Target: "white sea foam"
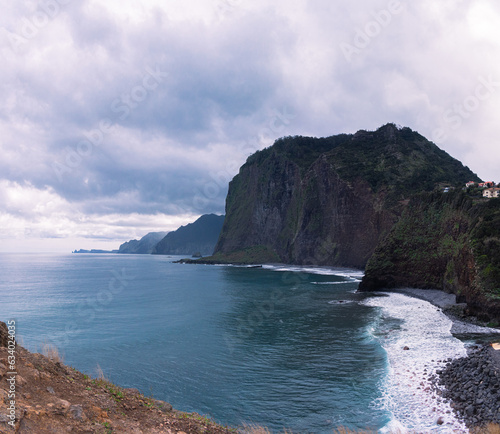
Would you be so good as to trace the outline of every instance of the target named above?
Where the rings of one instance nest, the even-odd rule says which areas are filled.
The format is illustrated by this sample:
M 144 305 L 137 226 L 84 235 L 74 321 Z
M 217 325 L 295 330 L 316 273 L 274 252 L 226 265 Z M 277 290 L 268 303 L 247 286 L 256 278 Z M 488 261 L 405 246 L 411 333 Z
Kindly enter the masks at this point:
M 343 277 L 350 280 L 348 282 L 360 282 L 364 275 L 364 271 L 362 270 L 346 268 L 336 268 L 316 266 L 284 265 L 286 264 L 261 264 L 262 269 L 280 272 L 289 272 L 306 273 L 319 275 Z M 249 268 L 256 268 L 256 265 L 230 264 L 213 264 L 222 267 Z M 347 282 L 338 282 L 342 284 Z M 324 284 L 330 283 L 329 281 Z
M 333 301 L 329 301 L 328 304 L 335 305 L 340 305 L 356 303 L 356 301 L 352 300 L 331 300 Z
M 278 265 L 265 264 L 263 268 L 275 271 L 286 272 L 299 272 L 312 274 L 343 277 L 351 279 L 354 281 L 360 281 L 364 275 L 364 272 L 361 270 L 345 268 L 318 267 L 308 266 L 279 265 Z
M 464 424 L 456 418 L 450 406 L 436 392 L 428 378 L 445 365 L 446 359 L 466 356 L 465 345 L 450 334 L 452 323 L 439 309 L 428 302 L 401 294 L 391 293 L 383 297 L 374 297 L 363 302 L 367 305 L 381 308 L 380 321 L 372 332 L 386 350 L 389 364 L 388 373 L 381 386 L 382 398 L 374 404 L 381 406 L 393 414 L 394 420 L 382 432 L 390 433 L 397 424 L 401 432 L 468 433 Z M 438 426 L 437 421 L 440 416 L 444 420 L 444 424 Z M 394 319 L 400 320 L 399 325 L 395 323 Z M 410 350 L 403 350 L 406 346 Z

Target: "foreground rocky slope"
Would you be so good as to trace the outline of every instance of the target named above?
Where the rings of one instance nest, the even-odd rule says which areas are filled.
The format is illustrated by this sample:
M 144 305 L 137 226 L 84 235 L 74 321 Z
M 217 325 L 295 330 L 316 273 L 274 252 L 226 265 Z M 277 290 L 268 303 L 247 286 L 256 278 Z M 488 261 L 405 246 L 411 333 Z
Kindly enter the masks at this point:
M 57 361 L 56 355 L 52 360 L 40 354 L 31 353 L 18 345 L 15 352 L 15 366 L 17 374 L 14 382 L 10 374 L 9 353 L 7 346 L 7 329 L 5 324 L 0 321 L 0 433 L 49 433 L 53 434 L 73 432 L 78 433 L 134 433 L 138 434 L 171 433 L 204 433 L 227 434 L 236 431 L 222 427 L 199 415 L 180 412 L 173 410 L 171 405 L 153 398 L 146 397 L 133 389 L 123 389 L 104 379 L 93 379 Z
M 251 156 L 230 184 L 226 204 L 226 219 L 212 259 L 216 262 L 280 262 L 297 264 L 338 265 L 364 268 L 376 247 L 397 221 L 409 197 L 420 191 L 431 191 L 440 185 L 462 185 L 469 180 L 479 180 L 475 174 L 419 134 L 408 128 L 399 128 L 389 123 L 374 132 L 360 131 L 354 135 L 344 134 L 321 139 L 306 137 L 289 137 L 278 140 L 273 146 Z

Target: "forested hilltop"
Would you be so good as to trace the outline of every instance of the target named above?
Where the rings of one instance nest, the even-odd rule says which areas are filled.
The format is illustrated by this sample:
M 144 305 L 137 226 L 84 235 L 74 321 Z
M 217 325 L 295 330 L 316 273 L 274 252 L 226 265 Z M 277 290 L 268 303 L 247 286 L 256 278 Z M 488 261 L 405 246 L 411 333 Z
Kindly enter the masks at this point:
M 392 124 L 388 124 L 375 131 L 359 131 L 355 134 L 342 134 L 325 138 L 295 136 L 278 139 L 273 146 L 251 155 L 230 184 L 226 204 L 226 219 L 213 257 L 206 262 L 276 262 L 304 264 L 350 266 L 364 268 L 379 242 L 387 235 L 397 221 L 411 197 L 420 192 L 428 192 L 447 186 L 461 187 L 468 181 L 479 181 L 478 176 L 424 137 L 409 128 L 399 128 Z

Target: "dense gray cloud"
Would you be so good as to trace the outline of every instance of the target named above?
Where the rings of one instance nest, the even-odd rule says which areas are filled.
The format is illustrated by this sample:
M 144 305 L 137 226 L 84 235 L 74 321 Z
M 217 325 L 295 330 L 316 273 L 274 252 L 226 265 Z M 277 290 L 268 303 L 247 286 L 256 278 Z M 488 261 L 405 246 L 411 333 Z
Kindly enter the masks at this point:
M 498 114 L 500 109 L 500 66 L 497 61 L 500 49 L 500 7 L 492 0 L 429 1 L 365 0 L 357 2 L 322 0 L 263 1 L 229 0 L 150 1 L 42 0 L 6 4 L 0 22 L 0 200 L 0 220 L 5 247 L 44 238 L 64 240 L 89 239 L 88 244 L 74 247 L 96 247 L 99 239 L 115 243 L 154 230 L 170 230 L 207 212 L 223 212 L 227 184 L 250 153 L 269 145 L 279 136 L 298 134 L 320 136 L 375 128 L 390 121 L 416 129 L 486 179 L 499 180 L 497 167 L 500 159 Z

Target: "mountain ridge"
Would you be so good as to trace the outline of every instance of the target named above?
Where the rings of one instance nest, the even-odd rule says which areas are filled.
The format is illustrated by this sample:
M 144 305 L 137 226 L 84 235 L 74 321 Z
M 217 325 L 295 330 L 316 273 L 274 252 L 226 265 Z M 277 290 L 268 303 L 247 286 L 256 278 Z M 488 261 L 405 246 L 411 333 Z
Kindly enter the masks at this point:
M 206 214 L 197 219 L 195 222 L 182 226 L 175 231 L 169 233 L 156 244 L 151 253 L 156 254 L 183 255 L 211 255 L 217 242 L 225 217 L 224 215 Z
M 154 248 L 157 244 L 162 239 L 169 233 L 167 232 L 150 232 L 144 236 L 139 240 L 131 240 L 120 245 L 119 249 L 117 253 L 124 254 L 151 254 Z

